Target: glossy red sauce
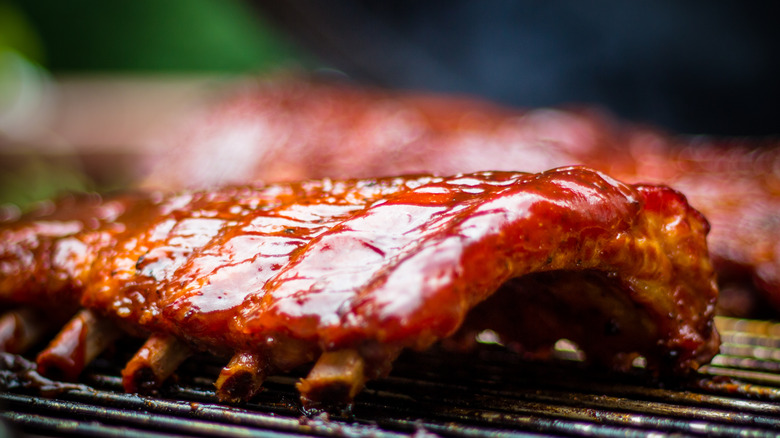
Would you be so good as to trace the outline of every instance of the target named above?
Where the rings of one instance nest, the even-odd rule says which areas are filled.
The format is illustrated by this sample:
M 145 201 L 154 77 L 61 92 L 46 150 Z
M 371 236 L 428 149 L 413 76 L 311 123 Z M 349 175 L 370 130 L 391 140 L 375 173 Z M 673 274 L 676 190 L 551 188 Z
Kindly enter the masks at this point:
M 523 110 L 503 107 L 474 99 L 362 88 L 349 85 L 278 79 L 253 82 L 217 104 L 165 142 L 178 145 L 174 153 L 154 159 L 148 186 L 174 189 L 261 180 L 271 182 L 319 178 L 368 178 L 422 172 L 442 175 L 489 170 L 537 172 L 556 167 L 580 164 L 605 172 L 625 182 L 664 184 L 684 192 L 693 206 L 704 213 L 713 226 L 709 245 L 722 285 L 728 289 L 758 289 L 780 310 L 780 184 L 780 147 L 777 138 L 766 141 L 738 139 L 732 140 L 670 135 L 655 129 L 615 120 L 595 109 L 545 109 Z M 750 309 L 731 308 L 724 311 L 750 314 Z
M 469 310 L 485 300 L 510 279 L 540 272 L 596 272 L 610 294 L 622 296 L 597 310 L 636 316 L 621 318 L 627 332 L 649 333 L 640 344 L 599 349 L 605 363 L 624 353 L 642 353 L 653 364 L 672 354 L 671 368 L 686 369 L 715 353 L 717 338 L 711 325 L 717 291 L 706 247 L 707 222 L 677 192 L 661 187 L 625 185 L 597 172 L 582 168 L 565 168 L 542 173 L 484 172 L 447 177 L 417 176 L 364 180 L 322 180 L 251 187 L 236 187 L 128 202 L 109 220 L 98 221 L 92 228 L 39 238 L 50 251 L 34 255 L 42 263 L 82 242 L 82 257 L 66 257 L 62 271 L 85 282 L 69 292 L 84 306 L 116 319 L 131 330 L 169 333 L 202 348 L 217 351 L 266 351 L 293 345 L 302 352 L 364 347 L 373 344 L 420 348 L 454 333 L 462 324 Z M 11 227 L 11 236 L 24 235 L 41 222 L 32 219 Z

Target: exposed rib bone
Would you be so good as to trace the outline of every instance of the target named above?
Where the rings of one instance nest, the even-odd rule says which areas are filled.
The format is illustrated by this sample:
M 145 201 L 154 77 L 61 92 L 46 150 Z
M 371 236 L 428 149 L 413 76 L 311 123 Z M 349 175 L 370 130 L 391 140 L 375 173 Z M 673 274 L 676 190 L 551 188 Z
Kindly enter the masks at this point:
M 17 353 L 22 353 L 39 341 L 48 333 L 63 321 L 46 317 L 30 308 L 23 308 L 7 312 L 0 318 L 0 352 Z
M 366 364 L 364 359 L 356 350 L 348 349 L 323 353 L 307 377 L 298 383 L 297 387 L 301 394 L 301 399 L 306 407 L 315 407 L 320 404 L 328 405 L 349 404 L 364 385 L 366 380 L 365 373 Z
M 269 364 L 266 355 L 253 352 L 242 352 L 233 356 L 228 365 L 223 368 L 216 382 L 216 390 L 219 400 L 223 402 L 238 402 L 247 401 L 260 391 L 263 383 L 269 372 Z
M 126 392 L 145 392 L 159 387 L 179 366 L 185 360 L 192 355 L 192 351 L 186 344 L 175 338 L 167 335 L 154 334 L 150 337 L 126 365 L 122 371 L 123 381 L 123 386 Z
M 37 358 L 38 369 L 41 374 L 51 378 L 71 381 L 76 380 L 83 368 L 98 356 L 101 352 L 118 338 L 121 332 L 112 321 L 96 316 L 89 310 L 82 310 L 71 319 L 61 330 L 47 348 L 40 353 Z

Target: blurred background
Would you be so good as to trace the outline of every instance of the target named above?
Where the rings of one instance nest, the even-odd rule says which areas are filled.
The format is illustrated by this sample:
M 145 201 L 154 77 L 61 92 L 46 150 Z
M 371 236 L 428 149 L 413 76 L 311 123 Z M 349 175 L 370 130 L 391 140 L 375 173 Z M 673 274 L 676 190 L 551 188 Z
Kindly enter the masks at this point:
M 136 160 L 155 142 L 150 141 L 194 107 L 207 105 L 222 85 L 244 75 L 262 75 L 278 69 L 309 69 L 315 66 L 307 54 L 247 3 L 234 0 L 122 0 L 115 2 L 84 0 L 65 2 L 49 0 L 0 0 L 0 204 L 10 203 L 23 206 L 67 190 L 109 190 L 124 186 L 133 180 Z
M 558 1 L 353 1 L 119 0 L 109 2 L 94 0 L 0 0 L 0 202 L 23 206 L 63 190 L 86 189 L 108 190 L 126 185 L 134 178 L 132 162 L 138 156 L 166 146 L 151 140 L 195 108 L 201 108 L 218 99 L 221 88 L 243 77 L 304 72 L 385 87 L 474 95 L 521 108 L 581 103 L 603 107 L 624 119 L 657 125 L 672 132 L 729 136 L 765 136 L 780 133 L 780 16 L 777 2 L 637 0 Z

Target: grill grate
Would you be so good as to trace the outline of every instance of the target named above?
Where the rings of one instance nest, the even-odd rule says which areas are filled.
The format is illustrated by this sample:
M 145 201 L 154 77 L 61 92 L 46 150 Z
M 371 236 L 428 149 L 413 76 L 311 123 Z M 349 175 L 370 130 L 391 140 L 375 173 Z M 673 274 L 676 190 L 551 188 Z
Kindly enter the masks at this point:
M 212 386 L 221 364 L 204 357 L 184 363 L 179 380 L 166 386 L 157 396 L 145 397 L 122 393 L 119 372 L 122 348 L 115 358 L 101 358 L 83 375 L 84 386 L 47 398 L 18 388 L 0 393 L 0 417 L 20 432 L 46 436 L 128 437 L 216 436 L 223 437 L 272 436 L 368 436 L 385 437 L 438 435 L 460 437 L 553 435 L 619 437 L 673 435 L 736 436 L 778 436 L 780 429 L 780 323 L 718 318 L 717 323 L 723 339 L 722 353 L 700 371 L 700 378 L 667 388 L 648 380 L 640 373 L 624 375 L 589 370 L 575 360 L 559 360 L 547 364 L 523 362 L 515 356 L 488 344 L 471 355 L 436 351 L 401 356 L 390 377 L 369 383 L 350 414 L 305 416 L 301 412 L 294 384 L 300 375 L 270 377 L 265 390 L 250 403 L 232 406 L 217 403 Z

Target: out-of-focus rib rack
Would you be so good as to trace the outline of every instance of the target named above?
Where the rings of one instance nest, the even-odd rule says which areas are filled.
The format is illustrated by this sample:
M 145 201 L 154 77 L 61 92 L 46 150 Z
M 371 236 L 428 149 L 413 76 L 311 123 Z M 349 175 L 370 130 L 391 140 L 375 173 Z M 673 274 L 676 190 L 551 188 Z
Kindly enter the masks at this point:
M 220 363 L 198 356 L 185 362 L 174 381 L 152 398 L 123 393 L 119 367 L 134 348 L 119 349 L 112 357 L 105 355 L 82 374 L 81 385 L 49 398 L 21 387 L 0 392 L 0 417 L 18 432 L 47 436 L 82 436 L 105 437 L 128 436 L 212 436 L 231 437 L 264 436 L 390 437 L 433 434 L 441 436 L 485 437 L 548 435 L 620 437 L 677 435 L 722 436 L 777 436 L 780 432 L 780 323 L 721 318 L 716 321 L 724 342 L 720 353 L 711 364 L 701 368 L 699 378 L 666 386 L 650 380 L 639 369 L 636 374 L 622 375 L 585 369 L 564 343 L 559 358 L 552 363 L 529 363 L 495 346 L 485 345 L 476 352 L 463 354 L 440 351 L 403 355 L 388 378 L 372 382 L 358 397 L 352 412 L 326 415 L 302 412 L 294 384 L 306 373 L 269 377 L 253 402 L 239 405 L 219 404 L 212 383 L 220 371 Z

